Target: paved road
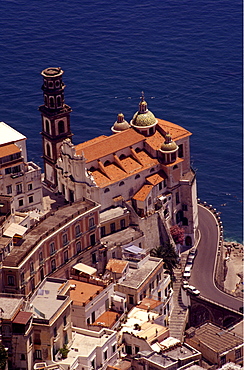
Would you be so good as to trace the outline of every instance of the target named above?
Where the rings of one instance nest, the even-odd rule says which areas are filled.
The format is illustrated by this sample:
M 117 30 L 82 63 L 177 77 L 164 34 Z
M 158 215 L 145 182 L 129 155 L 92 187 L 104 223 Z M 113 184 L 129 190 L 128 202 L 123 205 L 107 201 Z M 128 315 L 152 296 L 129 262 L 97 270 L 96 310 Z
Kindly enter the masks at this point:
M 202 296 L 220 304 L 238 311 L 242 305 L 242 301 L 227 294 L 219 290 L 214 283 L 214 274 L 215 262 L 219 238 L 219 232 L 216 220 L 212 213 L 204 207 L 199 205 L 198 207 L 199 215 L 199 226 L 201 237 L 197 250 L 197 254 L 195 258 L 191 273 L 190 284 L 194 285 L 200 291 Z

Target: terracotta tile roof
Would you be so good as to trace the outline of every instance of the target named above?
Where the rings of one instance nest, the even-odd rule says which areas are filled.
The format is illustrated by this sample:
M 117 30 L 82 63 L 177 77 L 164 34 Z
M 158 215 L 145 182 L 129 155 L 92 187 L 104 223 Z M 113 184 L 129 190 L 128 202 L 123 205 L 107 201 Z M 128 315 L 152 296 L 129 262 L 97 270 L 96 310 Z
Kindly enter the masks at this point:
M 114 134 L 108 137 L 100 137 L 98 141 L 94 140 L 91 144 L 91 141 L 80 144 L 76 146 L 76 154 L 80 155 L 83 150 L 86 160 L 86 164 L 97 159 L 102 158 L 112 153 L 115 153 L 120 150 L 131 146 L 144 140 L 145 140 L 144 136 L 136 132 L 134 129 L 131 128 L 119 133 Z
M 136 170 L 140 170 L 142 167 L 135 159 L 130 156 L 127 157 L 121 160 L 120 161 L 125 169 L 127 173 L 132 173 L 136 171 Z
M 18 312 L 18 313 L 13 321 L 13 323 L 26 325 L 32 316 L 32 313 L 31 312 L 27 312 L 22 311 Z
M 140 201 L 145 201 L 146 197 L 148 196 L 150 192 L 153 188 L 153 185 L 143 185 L 141 189 L 133 196 L 133 199 Z
M 124 260 L 112 259 L 110 259 L 107 264 L 106 269 L 113 272 L 118 273 L 123 273 L 125 269 L 129 262 Z
M 150 309 L 152 310 L 157 307 L 161 305 L 163 303 L 160 301 L 148 298 L 143 298 L 140 304 L 139 303 L 136 307 L 146 310 Z
M 112 328 L 114 324 L 115 324 L 118 319 L 120 315 L 116 312 L 110 311 L 106 311 L 100 316 L 99 316 L 93 324 L 93 325 L 97 325 L 109 328 Z
M 75 289 L 71 289 L 70 292 L 70 297 L 73 301 L 75 305 L 81 305 L 86 304 L 90 302 L 90 298 L 95 296 L 100 293 L 103 289 L 103 287 L 96 285 L 95 285 L 88 283 L 75 280 L 69 280 L 70 284 L 76 286 Z
M 153 167 L 158 164 L 158 160 L 149 156 L 145 151 L 141 151 L 138 155 L 142 164 L 141 165 L 135 160 L 130 156 L 124 159 L 117 161 L 122 163 L 122 167 L 126 168 L 126 173 L 121 167 L 120 169 L 119 164 L 112 163 L 109 165 L 104 167 L 104 173 L 99 169 L 92 171 L 92 175 L 97 185 L 102 188 L 107 186 L 111 184 L 125 179 L 133 174 L 136 174 L 147 168 Z
M 192 133 L 184 128 L 178 125 L 171 122 L 160 119 L 158 119 L 158 124 L 161 129 L 163 129 L 164 133 L 164 135 L 168 132 L 169 132 L 173 140 L 176 141 L 185 137 L 192 135 Z
M 147 182 L 149 182 L 149 184 L 154 185 L 154 186 L 158 184 L 163 181 L 163 180 L 167 178 L 166 174 L 162 171 L 159 171 L 159 172 L 152 175 L 146 178 Z
M 10 144 L 6 145 L 0 146 L 0 156 L 1 158 L 12 154 L 19 153 L 20 151 L 19 147 L 17 145 L 13 144 Z

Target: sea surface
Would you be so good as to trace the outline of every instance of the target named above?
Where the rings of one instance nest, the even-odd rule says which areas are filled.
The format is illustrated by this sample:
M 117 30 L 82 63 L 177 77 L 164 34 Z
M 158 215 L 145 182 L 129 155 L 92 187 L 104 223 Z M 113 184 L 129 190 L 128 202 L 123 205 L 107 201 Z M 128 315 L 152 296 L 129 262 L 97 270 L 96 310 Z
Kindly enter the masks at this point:
M 107 0 L 90 1 L 80 0 L 30 0 L 0 0 L 0 119 L 27 136 L 28 158 L 42 166 L 41 123 L 38 107 L 43 101 L 41 88 L 42 82 L 41 71 L 48 67 L 61 67 L 65 72 L 63 80 L 67 86 L 65 92 L 66 103 L 72 107 L 71 125 L 75 144 L 102 134 L 108 134 L 119 112 L 123 112 L 128 122 L 137 110 L 142 90 L 150 110 L 158 117 L 181 125 L 192 132 L 191 143 L 191 158 L 193 168 L 197 171 L 198 197 L 212 205 L 221 213 L 226 239 L 241 242 L 243 234 L 242 172 L 242 0 L 142 0 L 113 1 Z

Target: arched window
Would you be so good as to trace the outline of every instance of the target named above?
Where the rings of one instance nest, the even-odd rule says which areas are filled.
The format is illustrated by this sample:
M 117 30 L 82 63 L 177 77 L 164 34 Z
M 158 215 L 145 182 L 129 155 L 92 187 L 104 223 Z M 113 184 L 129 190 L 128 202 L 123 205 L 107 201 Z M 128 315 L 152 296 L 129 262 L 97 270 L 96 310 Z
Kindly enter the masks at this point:
M 47 108 L 48 106 L 48 100 L 47 95 L 44 95 L 44 103 Z
M 89 170 L 90 172 L 94 172 L 96 169 L 93 165 Z
M 105 167 L 110 165 L 111 163 L 108 159 L 104 164 Z
M 175 152 L 171 154 L 171 160 L 172 162 L 176 160 L 176 152 Z
M 124 185 L 124 181 L 122 181 L 119 183 L 119 187 L 120 186 Z
M 58 88 L 60 87 L 60 82 L 61 81 L 57 80 L 55 82 L 55 87 Z
M 136 153 L 139 153 L 141 150 L 138 146 L 135 150 Z
M 61 107 L 62 106 L 61 101 L 61 97 L 59 96 L 57 96 L 57 107 Z
M 53 82 L 51 81 L 48 82 L 48 87 L 51 88 L 53 88 Z
M 141 178 L 140 177 L 140 175 L 138 173 L 135 177 L 135 179 Z
M 54 99 L 55 98 L 51 97 L 50 96 L 49 101 L 50 108 L 54 108 L 55 104 L 54 106 Z
M 64 122 L 65 121 L 61 120 L 58 122 L 58 133 L 60 134 L 64 132 L 65 130 L 64 126 Z
M 154 172 L 155 170 L 156 169 L 152 168 L 150 169 L 150 173 Z
M 48 142 L 46 145 L 46 153 L 48 157 L 51 157 L 51 150 L 50 145 Z
M 104 193 L 106 193 L 110 191 L 109 187 L 108 189 L 107 187 L 104 191 Z
M 119 158 L 121 160 L 125 159 L 127 157 L 123 154 L 121 154 Z
M 45 123 L 45 129 L 47 134 L 50 134 L 50 125 L 48 120 L 46 120 Z

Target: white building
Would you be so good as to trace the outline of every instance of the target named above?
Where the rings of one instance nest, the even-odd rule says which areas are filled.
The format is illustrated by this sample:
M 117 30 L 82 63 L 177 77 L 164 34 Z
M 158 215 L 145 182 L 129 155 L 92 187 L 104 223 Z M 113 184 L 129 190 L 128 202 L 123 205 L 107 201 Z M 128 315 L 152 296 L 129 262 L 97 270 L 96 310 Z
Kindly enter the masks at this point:
M 0 121 L 0 194 L 12 196 L 14 200 L 13 205 L 14 210 L 20 210 L 18 211 L 37 209 L 42 210 L 42 197 L 41 174 L 41 168 L 34 163 L 27 161 L 26 141 L 26 137 L 5 123 Z

